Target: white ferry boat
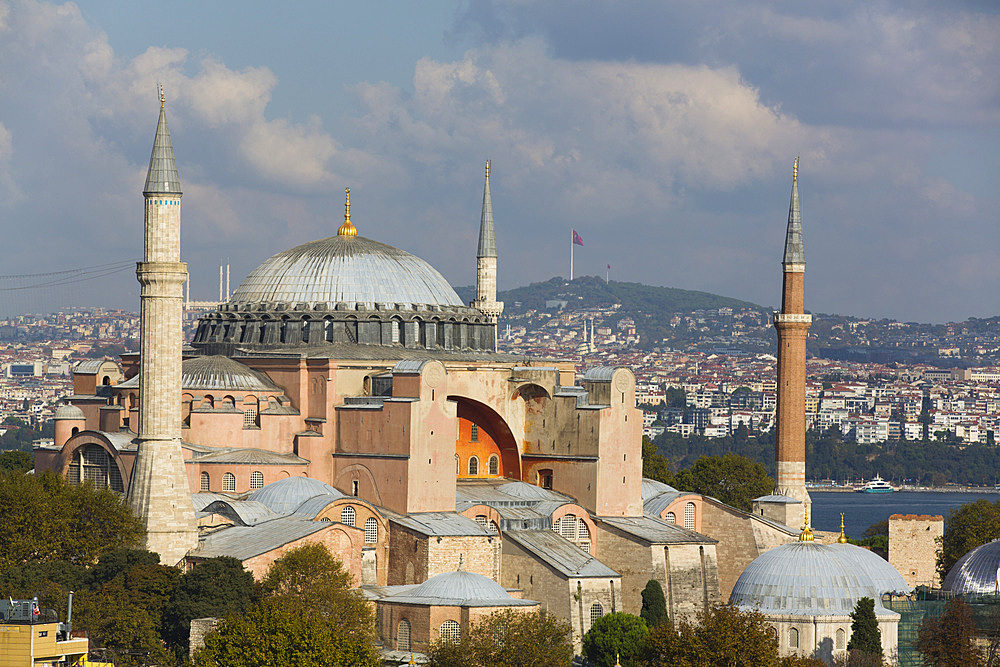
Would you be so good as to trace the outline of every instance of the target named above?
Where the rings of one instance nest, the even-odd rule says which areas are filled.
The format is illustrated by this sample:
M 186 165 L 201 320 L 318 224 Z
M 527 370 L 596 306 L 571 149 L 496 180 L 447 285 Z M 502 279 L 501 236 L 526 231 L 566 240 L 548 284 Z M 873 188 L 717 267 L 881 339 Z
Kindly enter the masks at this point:
M 876 476 L 861 488 L 859 492 L 866 493 L 890 493 L 896 491 L 896 489 L 878 475 Z

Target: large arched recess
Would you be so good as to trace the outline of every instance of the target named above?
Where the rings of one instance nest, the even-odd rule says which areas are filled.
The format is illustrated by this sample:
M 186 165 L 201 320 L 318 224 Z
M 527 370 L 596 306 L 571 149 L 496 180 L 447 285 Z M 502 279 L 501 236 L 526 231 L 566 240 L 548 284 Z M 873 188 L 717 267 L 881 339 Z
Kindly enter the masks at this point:
M 497 446 L 500 453 L 500 476 L 521 480 L 521 470 L 520 451 L 510 428 L 502 417 L 487 405 L 466 397 L 451 395 L 447 398 L 457 404 L 457 416 L 460 420 L 465 419 L 475 424 L 490 437 Z M 456 446 L 456 453 L 460 458 L 459 477 L 468 477 L 467 457 L 458 449 L 463 445 L 457 441 Z M 487 469 L 488 460 L 480 460 L 480 470 Z M 481 473 L 479 477 L 489 476 Z

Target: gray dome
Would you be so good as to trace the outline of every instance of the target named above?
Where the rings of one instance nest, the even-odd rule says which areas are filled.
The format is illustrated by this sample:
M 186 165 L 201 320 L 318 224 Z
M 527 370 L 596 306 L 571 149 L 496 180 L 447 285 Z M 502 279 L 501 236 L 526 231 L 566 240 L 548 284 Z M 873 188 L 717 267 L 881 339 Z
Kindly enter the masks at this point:
M 284 392 L 263 373 L 225 356 L 214 355 L 185 359 L 182 363 L 182 389 L 187 390 L 215 390 L 277 392 Z M 139 376 L 137 375 L 117 386 L 124 389 L 139 388 Z
M 423 260 L 402 250 L 359 236 L 333 236 L 304 244 L 276 254 L 257 267 L 239 286 L 228 302 L 232 304 L 256 304 L 267 303 L 306 304 L 311 308 L 318 304 L 355 303 L 399 303 L 447 306 L 463 306 L 462 301 L 441 274 Z
M 993 594 L 997 592 L 998 580 L 998 568 L 1000 568 L 1000 540 L 994 540 L 973 549 L 959 559 L 948 573 L 942 586 L 942 590 L 958 595 L 974 595 Z
M 491 579 L 479 574 L 460 570 L 436 575 L 425 582 L 402 593 L 392 596 L 388 600 L 402 603 L 453 606 L 529 606 L 538 604 L 534 601 L 514 598 L 501 586 Z
M 796 542 L 778 546 L 766 552 L 751 562 L 740 576 L 731 593 L 730 602 L 745 609 L 755 609 L 766 615 L 771 614 L 806 616 L 849 615 L 860 598 L 869 597 L 875 600 L 876 615 L 893 615 L 881 605 L 881 596 L 865 565 L 857 564 L 849 565 L 843 554 L 837 552 L 838 547 L 811 542 Z
M 57 421 L 62 420 L 85 420 L 85 416 L 81 409 L 73 405 L 68 404 L 59 407 L 55 412 L 53 419 Z
M 278 514 L 290 514 L 306 501 L 317 496 L 328 495 L 332 501 L 345 496 L 342 492 L 331 486 L 315 479 L 300 476 L 285 478 L 271 483 L 253 492 L 246 499 L 259 502 Z
M 875 585 L 876 590 L 879 594 L 906 595 L 912 594 L 913 590 L 907 583 L 898 570 L 878 555 L 869 550 L 856 545 L 835 543 L 829 546 L 835 549 L 841 558 L 849 567 L 866 573 Z

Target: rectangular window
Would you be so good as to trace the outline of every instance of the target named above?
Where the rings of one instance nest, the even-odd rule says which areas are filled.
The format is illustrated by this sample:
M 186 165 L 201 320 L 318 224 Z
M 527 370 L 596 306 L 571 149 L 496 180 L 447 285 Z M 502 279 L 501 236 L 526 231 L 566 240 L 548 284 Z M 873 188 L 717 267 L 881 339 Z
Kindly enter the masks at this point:
M 471 442 L 479 442 L 479 428 L 477 424 L 471 424 L 471 436 L 470 438 Z
M 256 428 L 257 424 L 257 409 L 254 407 L 249 407 L 244 410 L 244 428 Z

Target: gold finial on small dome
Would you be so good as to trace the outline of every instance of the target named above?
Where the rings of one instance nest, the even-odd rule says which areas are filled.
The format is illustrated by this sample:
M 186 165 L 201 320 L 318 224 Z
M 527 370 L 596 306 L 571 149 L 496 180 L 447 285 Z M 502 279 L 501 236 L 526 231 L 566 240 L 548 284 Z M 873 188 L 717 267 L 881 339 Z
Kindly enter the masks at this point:
M 486 162 L 485 173 L 485 177 L 487 181 L 489 179 L 490 165 L 490 161 L 489 158 Z
M 357 236 L 357 231 L 351 222 L 350 217 L 350 188 L 346 188 L 345 191 L 346 197 L 344 221 L 338 230 L 338 236 Z
M 844 512 L 839 515 L 841 516 L 840 535 L 837 540 L 838 543 L 844 544 L 848 543 L 848 539 L 845 533 Z
M 793 166 L 793 182 L 797 182 L 797 174 L 799 157 L 797 156 L 794 161 Z
M 799 538 L 799 542 L 814 542 L 814 535 L 808 524 L 805 524 Z
M 159 95 L 161 103 L 161 109 L 163 109 L 165 105 L 165 99 L 164 90 L 162 84 L 158 84 L 159 90 Z

